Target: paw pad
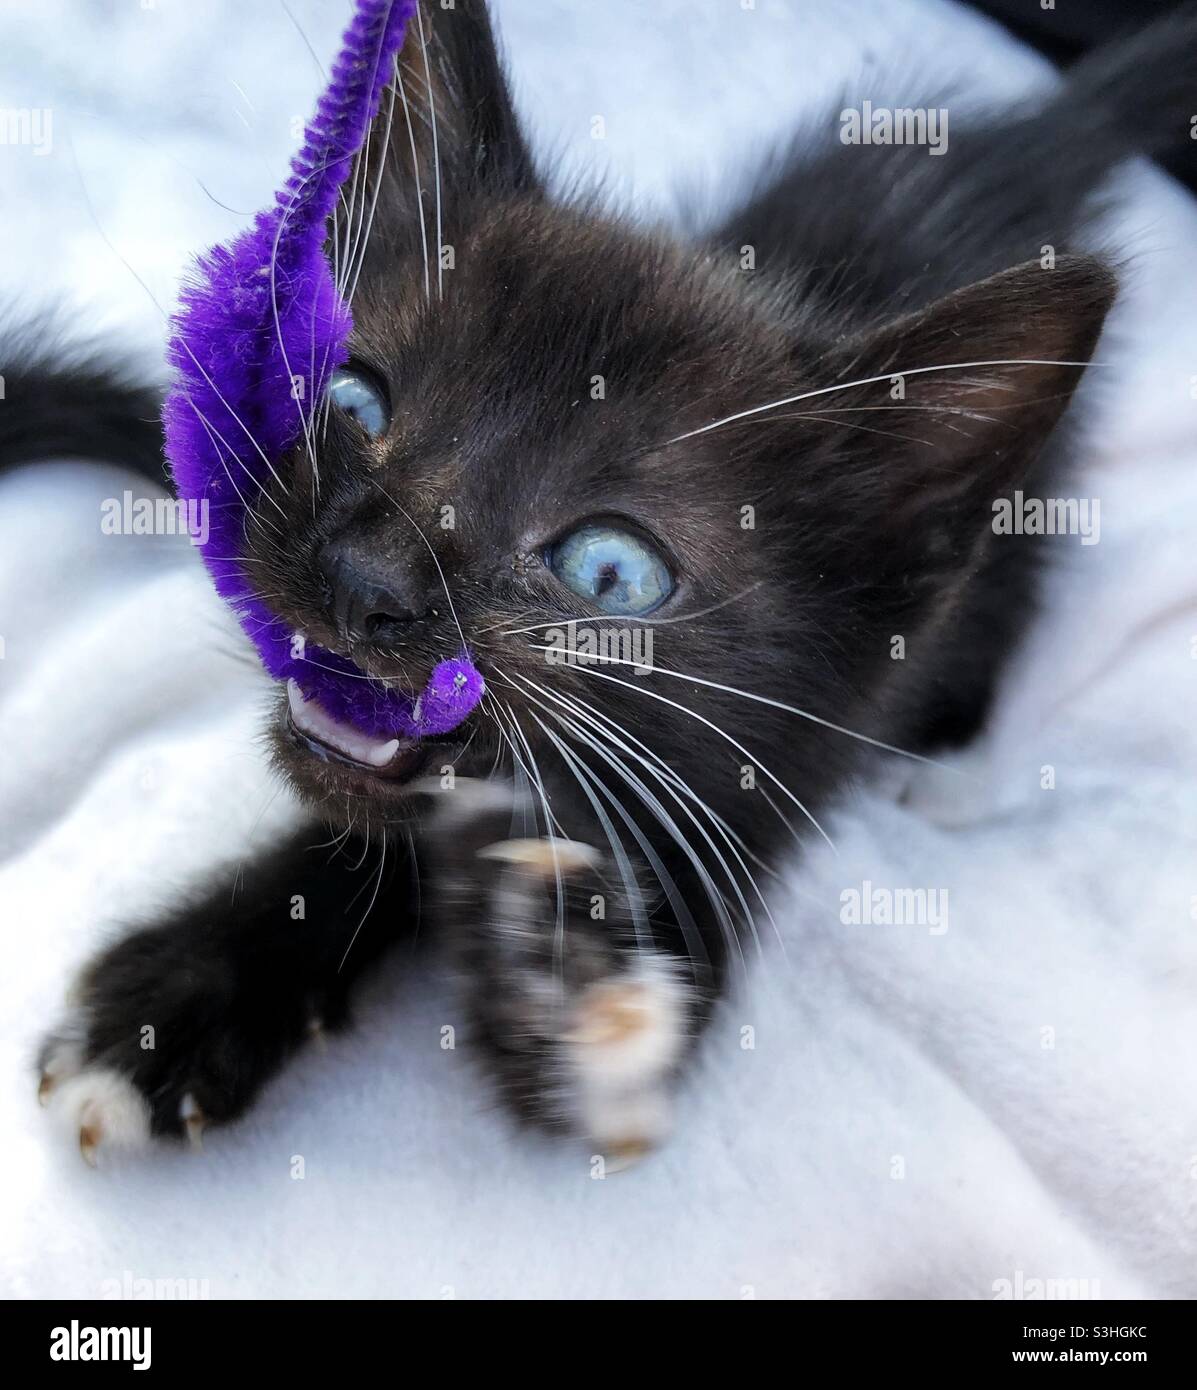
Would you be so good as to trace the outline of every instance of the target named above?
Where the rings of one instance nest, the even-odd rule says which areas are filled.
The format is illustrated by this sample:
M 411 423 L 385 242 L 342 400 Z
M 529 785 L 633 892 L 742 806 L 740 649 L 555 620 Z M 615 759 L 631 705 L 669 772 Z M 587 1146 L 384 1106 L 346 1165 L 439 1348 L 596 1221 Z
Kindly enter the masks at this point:
M 574 1026 L 564 1035 L 564 1040 L 580 1044 L 611 1045 L 629 1041 L 654 1025 L 654 1002 L 652 991 L 643 985 L 610 983 L 596 986 L 589 990 L 576 1011 Z
M 602 855 L 594 847 L 582 842 L 561 838 L 525 838 L 498 842 L 487 846 L 478 851 L 478 857 L 511 864 L 547 878 L 557 874 L 599 869 L 602 863 Z

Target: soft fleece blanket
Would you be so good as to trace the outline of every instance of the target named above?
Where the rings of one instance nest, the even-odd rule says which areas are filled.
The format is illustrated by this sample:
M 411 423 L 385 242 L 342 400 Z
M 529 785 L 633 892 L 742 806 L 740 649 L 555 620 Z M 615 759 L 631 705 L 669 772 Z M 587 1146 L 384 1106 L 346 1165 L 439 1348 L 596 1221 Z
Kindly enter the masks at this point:
M 676 1139 L 640 1167 L 595 1181 L 586 1151 L 513 1134 L 461 1056 L 438 1046 L 456 1007 L 435 962 L 398 959 L 365 996 L 358 1032 L 302 1056 L 239 1126 L 208 1136 L 204 1155 L 168 1149 L 92 1172 L 34 1101 L 33 1049 L 60 1007 L 66 974 L 105 937 L 277 832 L 294 813 L 254 746 L 263 683 L 185 540 L 101 536 L 98 504 L 125 486 L 120 472 L 63 464 L 24 472 L 0 484 L 0 1133 L 0 1254 L 6 1295 L 97 1297 L 176 1280 L 210 1297 L 968 1297 L 1027 1293 L 1043 1280 L 1062 1293 L 1153 1297 L 1197 1294 L 1197 548 L 1197 403 L 1191 262 L 1197 206 L 1156 170 L 1133 169 L 1108 238 L 1134 256 L 1085 398 L 1085 495 L 1101 499 L 1101 537 L 1054 573 L 1045 611 L 1007 683 L 991 729 L 952 774 L 894 766 L 832 819 L 837 849 L 795 864 L 774 911 L 782 934 L 717 1021 L 684 1093 Z M 241 224 L 277 184 L 345 18 L 338 4 L 160 0 L 151 8 L 23 0 L 0 13 L 0 98 L 6 107 L 53 108 L 52 149 L 6 148 L 0 167 L 0 290 L 29 307 L 66 296 L 81 330 L 107 333 L 160 375 L 163 317 L 186 256 Z M 718 207 L 767 139 L 852 92 L 918 101 L 937 81 L 903 86 L 904 72 L 962 81 L 954 109 L 1053 80 L 1043 64 L 973 12 L 931 0 L 706 2 L 503 0 L 495 8 L 535 140 L 651 217 Z M 948 930 L 841 923 L 840 894 L 863 883 L 948 889 Z M 593 114 L 606 115 L 607 140 L 589 138 Z

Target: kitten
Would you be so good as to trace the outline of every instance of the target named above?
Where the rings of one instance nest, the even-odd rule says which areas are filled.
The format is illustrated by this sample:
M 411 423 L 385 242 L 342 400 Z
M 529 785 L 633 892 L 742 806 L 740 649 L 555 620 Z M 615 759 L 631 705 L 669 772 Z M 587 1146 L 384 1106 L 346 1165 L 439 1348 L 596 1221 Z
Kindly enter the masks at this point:
M 798 142 L 713 234 L 687 241 L 548 194 L 511 104 L 484 6 L 460 0 L 450 11 L 428 4 L 401 57 L 410 120 L 379 118 L 361 168 L 369 235 L 343 218 L 330 239 L 334 254 L 359 253 L 352 360 L 331 385 L 313 459 L 300 447 L 258 497 L 243 556 L 254 583 L 295 632 L 403 690 L 420 690 L 436 662 L 466 643 L 489 686 L 483 705 L 452 736 L 416 742 L 373 739 L 280 689 L 270 734 L 275 764 L 313 809 L 312 826 L 252 866 L 233 902 L 224 876 L 206 898 L 104 950 L 83 976 L 71 1015 L 41 1049 L 41 1094 L 73 1118 L 84 1155 L 154 1135 L 191 1135 L 243 1113 L 272 1074 L 315 1033 L 343 1025 L 353 984 L 424 915 L 453 955 L 471 1042 L 515 1114 L 582 1137 L 618 1164 L 667 1135 L 672 1091 L 712 1009 L 770 926 L 767 871 L 794 843 L 824 837 L 826 809 L 881 745 L 919 752 L 970 738 L 983 721 L 997 675 L 1033 610 L 1037 538 L 994 534 L 995 500 L 1057 494 L 1068 473 L 1066 411 L 1117 290 L 1111 265 L 1081 249 L 1105 175 L 1127 154 L 1180 138 L 1197 98 L 1176 55 L 1197 52 L 1191 11 L 1079 66 L 1066 88 L 1033 106 L 953 129 L 940 156 L 917 144 L 845 144 L 831 112 L 823 143 Z M 158 477 L 161 449 L 145 394 L 83 367 L 72 375 L 34 364 L 12 372 L 0 422 L 0 461 L 9 464 L 64 451 L 113 457 Z M 330 852 L 329 825 L 376 850 Z M 614 643 L 618 661 L 587 662 L 596 642 Z

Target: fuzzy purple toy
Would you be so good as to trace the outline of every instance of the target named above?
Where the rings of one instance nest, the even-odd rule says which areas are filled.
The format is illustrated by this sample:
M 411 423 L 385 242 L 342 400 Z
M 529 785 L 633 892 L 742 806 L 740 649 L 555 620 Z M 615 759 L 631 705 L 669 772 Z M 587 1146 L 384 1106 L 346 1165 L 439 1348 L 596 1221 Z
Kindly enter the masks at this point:
M 338 292 L 325 249 L 327 223 L 387 86 L 416 0 L 358 0 L 356 12 L 286 185 L 246 231 L 202 256 L 181 295 L 167 355 L 176 375 L 164 408 L 166 450 L 179 496 L 207 503 L 208 535 L 199 548 L 219 594 L 232 606 L 272 678 L 292 681 L 331 716 L 373 736 L 414 738 L 448 733 L 466 718 L 482 698 L 486 685 L 466 652 L 436 666 L 423 692 L 412 698 L 364 676 L 342 655 L 307 645 L 259 600 L 239 559 L 250 498 L 277 468 L 305 429 L 304 397 L 319 402 L 333 373 L 346 362 L 352 312 Z

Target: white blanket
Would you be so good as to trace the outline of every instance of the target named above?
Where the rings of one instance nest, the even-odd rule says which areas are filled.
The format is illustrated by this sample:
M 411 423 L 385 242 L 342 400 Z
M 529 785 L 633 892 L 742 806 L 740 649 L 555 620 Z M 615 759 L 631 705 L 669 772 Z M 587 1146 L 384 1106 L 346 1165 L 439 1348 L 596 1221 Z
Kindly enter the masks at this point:
M 99 1296 L 133 1288 L 132 1280 L 185 1280 L 212 1296 L 992 1297 L 1058 1279 L 1064 1291 L 1115 1296 L 1197 1295 L 1197 552 L 1191 529 L 1197 501 L 1197 329 L 1191 273 L 1197 207 L 1159 172 L 1136 168 L 1109 240 L 1134 258 L 1084 397 L 1089 428 L 1082 496 L 1101 498 L 1101 537 L 1052 578 L 1049 601 L 983 742 L 957 761 L 968 776 L 893 770 L 886 787 L 856 794 L 830 822 L 838 854 L 812 854 L 774 908 L 781 935 L 716 1022 L 684 1092 L 676 1139 L 640 1167 L 596 1181 L 585 1149 L 515 1134 L 462 1057 L 438 1046 L 456 1005 L 437 968 L 398 960 L 366 991 L 358 1031 L 300 1057 L 243 1123 L 208 1137 L 204 1155 L 168 1148 L 92 1172 L 35 1102 L 32 1051 L 60 1008 L 67 973 L 106 937 L 277 832 L 293 813 L 254 746 L 263 687 L 186 542 L 101 536 L 98 501 L 120 494 L 121 475 L 77 465 L 29 470 L 0 485 L 0 925 L 0 1248 L 8 1296 Z M 237 228 L 278 182 L 321 71 L 281 5 L 161 0 L 150 8 L 23 0 L 0 11 L 0 67 L 6 106 L 53 109 L 53 149 L 7 148 L 0 170 L 0 290 L 27 305 L 69 295 L 78 329 L 111 333 L 159 374 L 164 321 L 130 268 L 165 308 L 186 255 Z M 1041 62 L 968 10 L 930 0 L 855 3 L 508 0 L 498 5 L 520 96 L 540 146 L 597 173 L 644 211 L 668 216 L 678 187 L 717 207 L 770 137 L 846 92 L 903 91 L 914 105 L 935 82 L 901 85 L 903 72 L 965 77 L 952 119 L 980 98 L 1052 80 Z M 863 883 L 948 889 L 948 928 L 842 924 L 840 893 Z M 291 10 L 326 67 L 344 14 L 329 0 L 292 0 Z M 590 139 L 593 114 L 606 116 L 607 140 Z

